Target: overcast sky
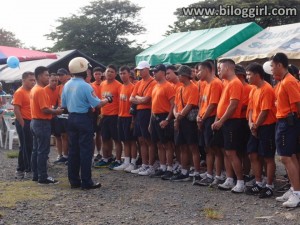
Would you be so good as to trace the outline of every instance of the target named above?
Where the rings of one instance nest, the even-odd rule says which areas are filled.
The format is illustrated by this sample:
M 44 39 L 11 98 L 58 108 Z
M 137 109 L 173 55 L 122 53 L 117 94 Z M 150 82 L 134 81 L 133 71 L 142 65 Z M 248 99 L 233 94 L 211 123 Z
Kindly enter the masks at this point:
M 55 30 L 55 27 L 59 24 L 55 21 L 60 17 L 67 17 L 74 13 L 78 12 L 81 7 L 89 4 L 90 0 L 26 0 L 22 1 L 14 0 L 9 0 L 7 1 L 1 1 L 0 23 L 0 27 L 15 33 L 16 37 L 24 43 L 26 47 L 34 46 L 38 48 L 50 47 L 54 44 L 43 36 Z M 141 43 L 145 41 L 147 45 L 155 43 L 163 39 L 163 35 L 168 28 L 168 25 L 172 25 L 176 18 L 173 14 L 177 7 L 186 7 L 192 3 L 197 2 L 197 0 L 132 0 L 130 1 L 142 7 L 140 18 L 147 31 L 146 33 L 137 37 L 138 42 Z

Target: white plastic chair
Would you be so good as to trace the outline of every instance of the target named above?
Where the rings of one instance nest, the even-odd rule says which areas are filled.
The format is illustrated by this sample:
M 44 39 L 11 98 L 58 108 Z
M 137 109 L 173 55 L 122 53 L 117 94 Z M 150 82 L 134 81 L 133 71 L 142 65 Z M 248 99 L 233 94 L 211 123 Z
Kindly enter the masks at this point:
M 12 122 L 13 122 L 11 117 L 9 116 L 4 116 L 4 121 L 7 129 L 6 131 L 5 146 L 4 146 L 6 150 L 7 146 L 7 141 L 8 143 L 10 151 L 12 148 L 13 143 L 13 139 L 17 139 L 19 141 L 18 135 L 15 127 Z

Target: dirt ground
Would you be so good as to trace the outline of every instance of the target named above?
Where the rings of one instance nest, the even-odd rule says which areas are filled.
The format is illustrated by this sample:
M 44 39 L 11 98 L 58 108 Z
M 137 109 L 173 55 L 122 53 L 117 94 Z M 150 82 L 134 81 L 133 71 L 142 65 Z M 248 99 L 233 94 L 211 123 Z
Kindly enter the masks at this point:
M 92 169 L 94 181 L 99 181 L 103 186 L 99 189 L 86 191 L 70 189 L 67 178 L 67 167 L 63 165 L 57 165 L 49 167 L 49 174 L 61 182 L 57 185 L 41 186 L 31 181 L 15 181 L 14 174 L 17 162 L 16 158 L 7 158 L 7 153 L 12 151 L 0 149 L 0 224 L 104 224 L 136 224 L 140 225 L 149 224 L 170 224 L 174 225 L 199 224 L 300 224 L 300 208 L 290 210 L 284 208 L 273 199 L 260 199 L 255 196 L 248 196 L 244 194 L 234 194 L 206 187 L 192 186 L 191 182 L 178 183 L 159 179 L 146 177 L 103 169 Z M 278 161 L 276 186 L 282 185 L 281 181 L 284 170 Z M 54 148 L 50 155 L 50 161 L 54 161 L 56 156 Z

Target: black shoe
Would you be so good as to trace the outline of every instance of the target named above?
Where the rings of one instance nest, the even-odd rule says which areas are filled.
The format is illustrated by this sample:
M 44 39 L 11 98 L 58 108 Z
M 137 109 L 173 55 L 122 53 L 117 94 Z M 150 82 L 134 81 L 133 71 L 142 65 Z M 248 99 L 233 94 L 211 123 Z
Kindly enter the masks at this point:
M 102 159 L 102 155 L 101 154 L 97 154 L 95 158 L 94 157 L 94 162 L 100 161 Z
M 59 182 L 59 181 L 52 178 L 53 177 L 49 177 L 45 180 L 40 180 L 39 179 L 38 184 L 43 185 L 54 184 L 58 184 Z
M 37 177 L 33 177 L 32 180 L 32 181 L 37 182 L 38 182 L 38 178 Z
M 260 193 L 263 188 L 259 186 L 256 184 L 255 185 L 249 188 L 246 188 L 248 189 L 244 192 L 248 195 L 256 195 Z
M 101 184 L 100 183 L 96 183 L 91 186 L 87 187 L 82 187 L 81 189 L 83 190 L 87 190 L 96 189 L 101 187 Z
M 262 189 L 259 195 L 259 198 L 268 198 L 272 196 L 273 196 L 273 190 L 270 188 L 266 187 Z
M 158 171 L 157 169 L 153 175 L 150 175 L 150 178 L 161 178 L 165 173 L 166 172 L 160 169 L 158 169 Z
M 194 185 L 199 185 L 199 181 L 200 182 L 202 178 L 201 179 L 200 175 L 195 175 L 193 178 L 193 179 L 192 185 L 196 186 Z
M 173 172 L 171 171 L 167 171 L 164 173 L 165 174 L 161 176 L 161 179 L 164 180 L 170 180 L 173 176 Z
M 243 178 L 244 176 L 244 181 L 245 183 L 250 181 L 254 179 L 256 177 L 252 175 L 244 175 Z
M 75 184 L 77 185 L 71 185 L 71 189 L 74 189 L 81 188 L 81 185 L 79 184 Z
M 175 175 L 169 180 L 177 182 L 185 181 L 189 181 L 190 179 L 189 175 L 187 174 L 185 175 L 181 173 L 176 175 Z

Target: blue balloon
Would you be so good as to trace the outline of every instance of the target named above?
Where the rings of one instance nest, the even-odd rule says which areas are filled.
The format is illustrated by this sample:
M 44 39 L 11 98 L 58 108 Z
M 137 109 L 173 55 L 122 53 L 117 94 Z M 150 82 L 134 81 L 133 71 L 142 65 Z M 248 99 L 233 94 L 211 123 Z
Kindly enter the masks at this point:
M 14 56 L 9 56 L 11 57 L 7 58 L 7 63 L 8 67 L 12 68 L 16 68 L 19 67 L 20 62 L 18 58 Z

